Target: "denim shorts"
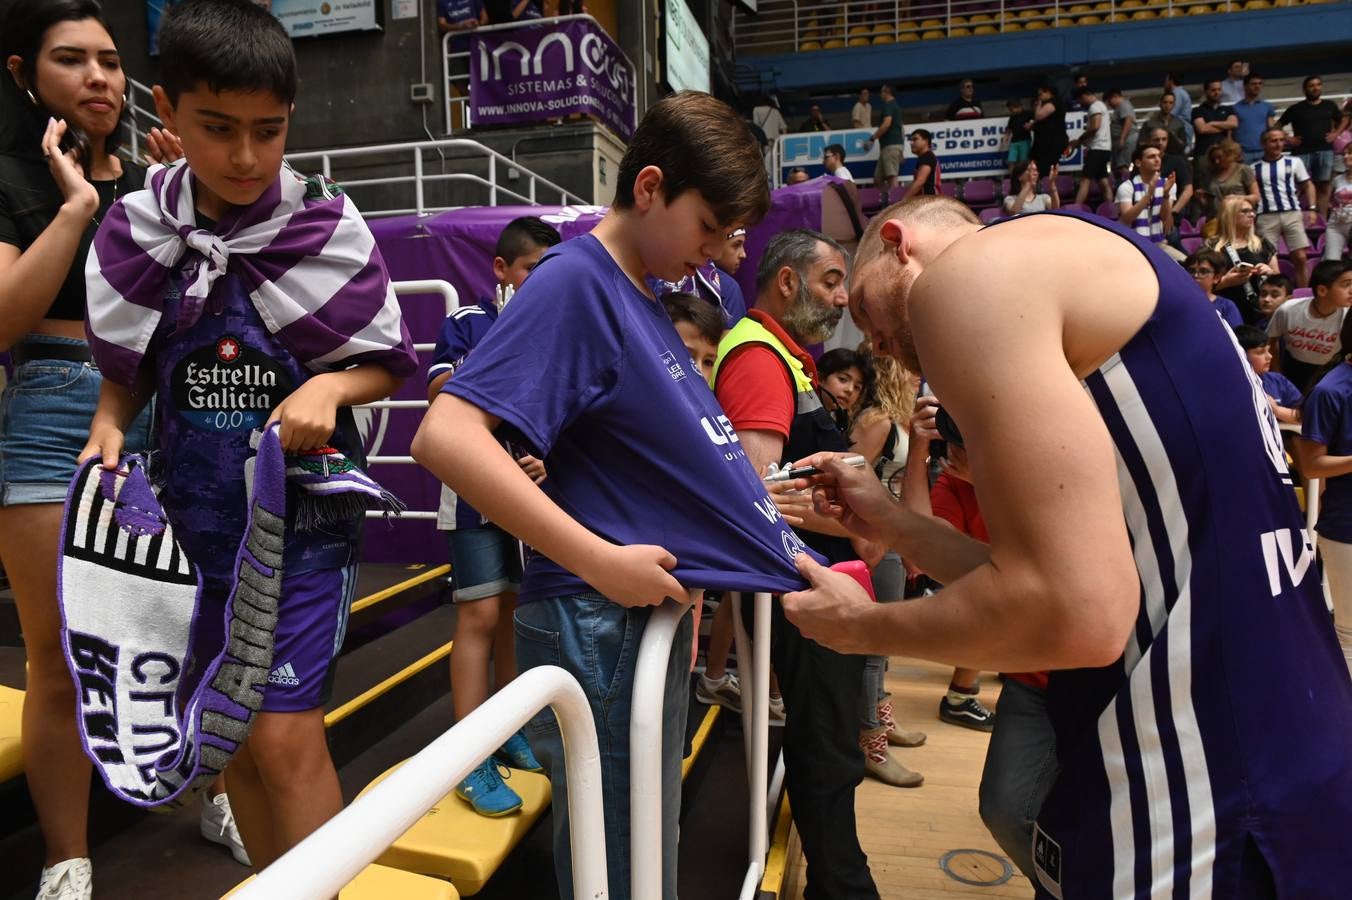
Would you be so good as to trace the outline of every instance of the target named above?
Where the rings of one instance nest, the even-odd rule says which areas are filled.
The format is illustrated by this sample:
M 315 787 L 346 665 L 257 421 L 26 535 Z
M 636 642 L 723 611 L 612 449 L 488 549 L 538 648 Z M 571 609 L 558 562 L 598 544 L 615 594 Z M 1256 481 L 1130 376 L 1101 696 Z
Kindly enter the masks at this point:
M 90 362 L 38 358 L 16 367 L 0 398 L 0 506 L 64 502 L 80 451 L 86 446 L 102 380 L 97 368 Z M 125 452 L 142 452 L 148 444 L 151 414 L 148 406 L 126 432 Z M 84 346 L 81 340 L 45 335 L 28 335 L 24 340 L 32 356 L 34 345 Z
M 1331 180 L 1334 168 L 1334 155 L 1331 149 L 1308 153 L 1298 154 L 1297 158 L 1304 164 L 1311 179 L 1317 182 L 1325 182 Z
M 453 601 L 458 603 L 483 599 L 506 593 L 518 593 L 522 576 L 520 545 L 515 538 L 492 524 L 476 528 L 447 531 L 452 569 Z

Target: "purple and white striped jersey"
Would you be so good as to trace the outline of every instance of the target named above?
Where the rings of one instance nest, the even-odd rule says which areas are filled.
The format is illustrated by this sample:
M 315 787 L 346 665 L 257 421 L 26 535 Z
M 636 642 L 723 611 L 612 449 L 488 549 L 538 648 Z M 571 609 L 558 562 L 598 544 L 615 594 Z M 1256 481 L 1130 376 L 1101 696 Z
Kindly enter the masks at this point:
M 1276 422 L 1243 353 L 1187 273 L 1142 237 L 1115 223 L 1075 216 L 1124 237 L 1148 258 L 1159 282 L 1159 298 L 1152 316 L 1122 349 L 1084 381 L 1113 440 L 1122 502 L 1142 589 L 1137 624 L 1119 661 L 1110 667 L 1051 673 L 1048 696 L 1062 771 L 1039 816 L 1033 844 L 1042 898 L 1352 897 L 1352 874 L 1311 862 L 1345 856 L 1352 822 L 1352 687 L 1321 594 L 1314 549 L 1302 523 Z
M 1287 155 L 1273 161 L 1261 159 L 1252 164 L 1259 195 L 1257 214 L 1299 211 L 1301 206 L 1299 185 L 1311 179 L 1301 159 Z

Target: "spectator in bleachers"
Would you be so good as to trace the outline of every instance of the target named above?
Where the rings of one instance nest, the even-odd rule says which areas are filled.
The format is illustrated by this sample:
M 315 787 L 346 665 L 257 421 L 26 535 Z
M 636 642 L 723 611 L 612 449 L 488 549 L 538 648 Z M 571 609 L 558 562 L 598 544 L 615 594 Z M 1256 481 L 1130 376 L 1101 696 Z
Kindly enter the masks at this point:
M 1204 89 L 1205 101 L 1193 108 L 1192 121 L 1196 137 L 1194 145 L 1195 181 L 1198 185 L 1206 184 L 1211 178 L 1209 159 L 1210 149 L 1229 136 L 1238 126 L 1238 120 L 1232 108 L 1220 102 L 1220 80 L 1206 82 Z
M 1221 202 L 1216 235 L 1205 242 L 1204 246 L 1222 253 L 1230 263 L 1230 268 L 1216 284 L 1217 293 L 1234 301 L 1248 323 L 1256 321 L 1258 316 L 1258 291 L 1264 277 L 1279 272 L 1275 245 L 1259 236 L 1254 228 L 1255 205 L 1244 196 L 1232 196 Z
M 1319 368 L 1331 362 L 1340 350 L 1339 334 L 1343 327 L 1348 307 L 1352 305 L 1352 271 L 1342 259 L 1318 262 L 1309 281 L 1314 295 L 1285 303 L 1272 315 L 1267 332 L 1274 359 L 1274 369 L 1284 374 L 1304 391 L 1311 387 Z
M 1271 371 L 1272 353 L 1265 331 L 1257 327 L 1248 325 L 1239 325 L 1234 328 L 1237 342 L 1245 352 L 1251 368 L 1259 380 L 1268 401 L 1269 406 L 1278 422 L 1292 424 L 1301 423 L 1302 392 L 1283 374 Z
M 521 578 L 520 546 L 516 539 L 487 519 L 449 488 L 442 486 L 436 527 L 447 535 L 456 616 L 450 662 L 453 707 L 456 720 L 461 721 L 517 675 L 512 620 Z M 484 299 L 456 310 L 444 319 L 427 373 L 430 404 L 496 322 L 509 290 L 518 291 L 548 249 L 561 242 L 557 230 L 536 217 L 521 217 L 510 222 L 498 236 L 492 266 L 497 288 L 497 299 Z M 503 780 L 498 763 L 523 771 L 543 771 L 520 730 L 461 781 L 454 792 L 482 816 L 502 816 L 522 807 L 521 797 Z M 513 454 L 521 468 L 538 484 L 546 477 L 543 462 L 523 452 Z
M 863 88 L 859 91 L 858 99 L 851 112 L 851 128 L 872 128 L 873 111 L 870 99 L 870 92 L 868 88 Z
M 1228 262 L 1223 255 L 1213 250 L 1200 250 L 1186 257 L 1183 263 L 1185 268 L 1193 277 L 1208 299 L 1214 306 L 1220 318 L 1233 328 L 1244 324 L 1243 318 L 1238 308 L 1233 301 L 1215 294 L 1214 287 L 1217 281 L 1229 268 Z
M 1264 136 L 1264 156 L 1253 166 L 1259 198 L 1256 208 L 1257 218 L 1255 229 L 1261 237 L 1276 245 L 1280 239 L 1284 239 L 1294 271 L 1294 280 L 1298 288 L 1307 284 L 1307 249 L 1310 243 L 1305 228 L 1315 222 L 1314 206 L 1316 189 L 1300 157 L 1283 155 L 1285 133 L 1279 128 L 1272 128 Z
M 1340 259 L 1349 243 L 1349 235 L 1352 230 L 1352 142 L 1342 150 L 1340 155 L 1344 165 L 1344 171 L 1334 177 L 1331 185 L 1330 200 L 1325 237 L 1324 259 Z
M 1258 289 L 1258 317 L 1254 324 L 1258 328 L 1266 330 L 1272 316 L 1278 308 L 1291 299 L 1293 288 L 1291 280 L 1283 274 L 1276 273 L 1268 275 L 1264 278 Z
M 1003 210 L 1011 215 L 1027 212 L 1039 212 L 1061 208 L 1060 200 L 1055 178 L 1047 180 L 1048 193 L 1038 193 L 1039 175 L 1036 162 L 1032 160 L 1016 163 L 1011 171 L 1011 179 L 1015 186 L 1014 192 L 1003 199 Z
M 1305 77 L 1302 87 L 1306 98 L 1285 109 L 1278 121 L 1279 126 L 1291 125 L 1293 134 L 1288 143 L 1314 183 L 1316 192 L 1316 208 L 1321 216 L 1327 214 L 1329 188 L 1333 172 L 1333 154 L 1331 142 L 1342 124 L 1343 117 L 1336 103 L 1322 98 L 1322 79 L 1316 75 Z
M 718 343 L 726 329 L 724 319 L 719 310 L 696 294 L 677 292 L 662 295 L 661 301 L 692 361 L 705 380 L 712 384 L 713 373 L 716 360 Z
M 1220 103 L 1231 106 L 1240 101 L 1245 94 L 1245 84 L 1249 71 L 1248 63 L 1242 60 L 1234 60 L 1228 65 L 1226 77 L 1221 83 L 1221 94 Z
M 1080 91 L 1088 86 L 1089 79 L 1087 73 L 1078 73 L 1074 76 L 1071 86 L 1063 98 L 1063 107 L 1066 112 L 1080 111 L 1085 108 L 1081 102 Z
M 1133 151 L 1132 161 L 1135 167 L 1132 176 L 1119 185 L 1116 194 L 1120 222 L 1157 245 L 1167 254 L 1180 262 L 1186 256 L 1166 243 L 1166 235 L 1173 229 L 1173 205 L 1176 200 L 1176 178 L 1159 175 L 1161 154 L 1155 146 L 1143 146 Z
M 1109 198 L 1113 192 L 1111 179 L 1109 174 L 1112 152 L 1112 129 L 1107 105 L 1086 85 L 1079 89 L 1079 98 L 1086 111 L 1086 123 L 1084 131 L 1070 143 L 1070 149 L 1080 147 L 1085 149 L 1083 169 L 1080 174 L 1075 203 L 1082 204 L 1086 202 L 1091 184 L 1097 181 L 1103 200 Z
M 443 34 L 464 35 L 488 23 L 488 14 L 481 0 L 437 0 L 436 8 L 438 29 Z M 468 48 L 468 40 L 463 36 L 452 41 L 452 48 L 461 52 Z
M 911 151 L 916 160 L 916 165 L 912 181 L 903 198 L 925 195 L 935 195 L 939 193 L 941 181 L 939 160 L 932 149 L 932 133 L 926 129 L 919 128 L 912 130 L 910 137 Z
M 1120 89 L 1112 88 L 1105 94 L 1105 102 L 1111 111 L 1110 124 L 1113 175 L 1117 175 L 1129 168 L 1132 148 L 1136 145 L 1139 127 L 1134 106 Z
M 819 105 L 813 104 L 810 109 L 810 113 L 807 119 L 805 119 L 798 129 L 801 132 L 823 132 L 831 130 L 831 126 L 825 119 L 822 111 Z
M 1226 139 L 1210 148 L 1208 166 L 1211 176 L 1204 189 L 1198 191 L 1199 200 L 1205 214 L 1213 218 L 1219 210 L 1219 202 L 1227 196 L 1242 195 L 1254 203 L 1258 203 L 1258 193 L 1254 174 L 1251 168 L 1242 162 L 1243 152 L 1235 141 Z
M 1012 166 L 1022 161 L 1029 160 L 1032 143 L 1031 125 L 1032 113 L 1025 111 L 1021 99 L 1016 97 L 1007 100 L 1007 109 L 1009 115 L 1002 140 L 1006 154 L 1008 163 Z
M 1193 124 L 1193 102 L 1190 94 L 1178 81 L 1174 73 L 1166 73 L 1164 80 L 1164 90 L 1174 96 L 1175 100 L 1174 107 L 1172 111 L 1184 125 L 1186 135 L 1183 152 L 1191 154 L 1194 137 Z
M 805 168 L 801 167 L 796 167 L 791 170 L 786 183 L 792 185 L 806 183 L 810 178 Z
M 1161 175 L 1167 178 L 1173 175 L 1178 193 L 1178 198 L 1175 203 L 1175 211 L 1181 213 L 1193 199 L 1195 187 L 1192 180 L 1192 168 L 1186 157 L 1171 152 L 1167 149 L 1171 143 L 1171 136 L 1165 128 L 1156 128 L 1143 131 L 1140 146 L 1148 144 L 1161 150 Z M 1169 241 L 1172 246 L 1177 246 L 1177 228 L 1170 234 Z
M 1168 136 L 1168 146 L 1166 151 L 1169 155 L 1184 156 L 1188 145 L 1188 126 L 1176 113 L 1177 100 L 1173 93 L 1166 91 L 1160 97 L 1159 108 L 1146 118 L 1141 134 L 1145 135 L 1157 129 L 1164 129 Z
M 982 118 L 984 114 L 980 101 L 975 98 L 974 91 L 974 84 L 971 79 L 963 79 L 959 86 L 960 94 L 948 106 L 945 112 L 945 120 L 960 120 L 978 118 Z
M 877 128 L 865 143 L 865 150 L 869 149 L 875 141 L 879 143 L 879 159 L 875 168 L 874 185 L 880 189 L 882 205 L 890 204 L 890 192 L 897 182 L 903 156 L 904 132 L 901 110 L 896 100 L 891 85 L 883 84 L 880 90 L 882 101 L 881 120 Z
M 1352 97 L 1348 97 L 1343 104 L 1341 112 L 1341 119 L 1330 140 L 1332 150 L 1334 154 L 1333 174 L 1352 174 L 1352 169 L 1347 166 L 1342 156 L 1342 151 L 1352 145 Z
M 1311 391 L 1304 404 L 1301 437 L 1297 444 L 1301 472 L 1308 478 L 1325 479 L 1319 518 L 1315 528 L 1333 609 L 1334 625 L 1348 668 L 1352 673 L 1352 526 L 1352 481 L 1349 460 L 1352 455 L 1352 364 L 1348 348 L 1352 346 L 1352 316 L 1341 327 L 1337 356 Z
M 826 146 L 823 151 L 823 163 L 828 174 L 844 180 L 853 182 L 854 178 L 850 170 L 844 165 L 845 151 L 843 145 L 837 143 Z
M 1032 119 L 1026 126 L 1034 138 L 1031 150 L 1031 159 L 1037 162 L 1038 171 L 1044 177 L 1054 179 L 1058 173 L 1060 160 L 1069 142 L 1065 121 L 1065 111 L 1051 85 L 1043 85 L 1037 90 Z
M 1254 163 L 1263 156 L 1262 137 L 1276 122 L 1276 109 L 1271 103 L 1261 98 L 1264 82 L 1263 76 L 1250 72 L 1243 81 L 1244 94 L 1233 106 L 1239 125 L 1234 131 L 1233 137 L 1243 150 L 1245 163 Z
M 527 21 L 542 18 L 542 11 L 538 0 L 511 0 L 511 17 L 513 21 Z

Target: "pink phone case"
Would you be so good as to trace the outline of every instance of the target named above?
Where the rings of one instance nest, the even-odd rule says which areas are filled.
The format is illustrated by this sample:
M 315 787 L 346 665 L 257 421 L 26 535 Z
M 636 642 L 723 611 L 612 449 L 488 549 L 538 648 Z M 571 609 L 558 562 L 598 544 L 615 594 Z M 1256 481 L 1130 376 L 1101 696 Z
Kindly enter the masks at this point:
M 870 572 L 866 564 L 859 560 L 839 562 L 831 566 L 831 570 L 844 573 L 852 577 L 865 589 L 871 600 L 878 602 L 872 581 Z

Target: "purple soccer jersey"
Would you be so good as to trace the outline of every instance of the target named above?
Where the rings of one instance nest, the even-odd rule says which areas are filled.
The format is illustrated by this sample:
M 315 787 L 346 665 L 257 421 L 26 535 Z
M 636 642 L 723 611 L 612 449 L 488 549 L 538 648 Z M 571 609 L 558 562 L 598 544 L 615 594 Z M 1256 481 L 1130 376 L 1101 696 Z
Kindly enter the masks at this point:
M 676 578 L 689 587 L 782 592 L 801 589 L 803 582 L 791 560 L 802 544 L 776 510 L 706 382 L 689 364 L 689 355 L 660 304 L 637 290 L 594 237 L 587 235 L 567 241 L 550 251 L 466 362 L 443 389 L 502 419 L 509 439 L 518 440 L 544 458 L 550 475 L 541 486 L 557 504 L 595 533 L 617 544 L 660 544 L 677 557 Z M 590 591 L 579 578 L 537 553 L 528 561 L 519 602 Z
M 493 301 L 481 300 L 474 305 L 459 308 L 444 319 L 427 374 L 428 383 L 447 373 L 453 374 L 468 358 L 470 353 L 497 320 L 499 311 Z M 438 529 L 451 530 L 477 528 L 487 524 L 487 520 L 465 500 L 443 484 L 438 513 Z
M 1323 602 L 1313 549 L 1303 529 L 1277 426 L 1243 352 L 1190 277 L 1148 240 L 1114 223 L 1065 213 L 1121 236 L 1151 261 L 1160 287 L 1157 308 L 1137 334 L 1084 382 L 1114 442 L 1124 513 L 1142 586 L 1137 624 L 1118 663 L 1104 668 L 1051 673 L 1048 697 L 1062 771 L 1038 818 L 1033 850 L 1043 898 L 1267 897 L 1269 877 L 1281 897 L 1346 897 L 1352 889 L 1345 875 L 1309 865 L 1310 858 L 1346 850 L 1346 822 L 1352 820 L 1352 688 Z

